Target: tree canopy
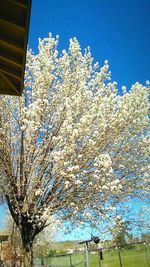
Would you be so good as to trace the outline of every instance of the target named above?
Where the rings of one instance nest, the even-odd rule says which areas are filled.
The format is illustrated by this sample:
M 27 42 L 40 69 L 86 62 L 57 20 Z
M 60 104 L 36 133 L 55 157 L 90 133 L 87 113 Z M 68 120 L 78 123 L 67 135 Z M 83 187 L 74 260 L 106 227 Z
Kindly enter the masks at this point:
M 34 54 L 31 50 L 28 51 L 24 92 L 22 97 L 16 97 L 0 96 L 0 168 L 1 186 L 12 216 L 21 233 L 24 248 L 29 251 L 35 237 L 47 224 L 47 219 L 52 215 L 58 218 L 74 222 L 99 221 L 113 213 L 116 203 L 135 194 L 140 197 L 148 196 L 147 186 L 148 182 L 148 175 L 149 145 L 150 137 L 148 133 L 149 121 L 148 115 L 149 105 L 148 99 L 149 85 L 144 86 L 139 83 L 134 84 L 128 92 L 123 85 L 121 94 L 118 90 L 116 82 L 111 82 L 111 76 L 107 60 L 101 68 L 98 63 L 94 64 L 89 47 L 82 51 L 76 38 L 70 40 L 68 51 L 63 50 L 60 54 L 58 48 L 58 37 L 54 38 L 50 34 L 48 38 L 39 41 L 38 54 Z

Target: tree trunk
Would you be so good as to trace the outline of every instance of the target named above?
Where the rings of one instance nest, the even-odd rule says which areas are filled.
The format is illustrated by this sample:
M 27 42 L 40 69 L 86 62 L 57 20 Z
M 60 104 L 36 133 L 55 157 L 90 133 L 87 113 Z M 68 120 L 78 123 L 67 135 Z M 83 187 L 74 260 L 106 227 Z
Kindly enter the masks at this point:
M 27 251 L 23 250 L 23 257 L 22 266 L 20 267 L 33 267 L 34 265 L 33 254 L 33 250 L 34 249 L 30 248 L 30 252 L 25 252 Z

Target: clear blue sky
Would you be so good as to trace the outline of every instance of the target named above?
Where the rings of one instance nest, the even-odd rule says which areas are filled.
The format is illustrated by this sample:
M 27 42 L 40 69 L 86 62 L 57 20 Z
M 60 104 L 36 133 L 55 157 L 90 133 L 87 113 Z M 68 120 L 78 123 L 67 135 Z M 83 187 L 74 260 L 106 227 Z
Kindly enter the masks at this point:
M 83 49 L 88 46 L 90 46 L 95 61 L 99 61 L 100 65 L 102 65 L 104 60 L 108 59 L 110 63 L 110 69 L 112 72 L 112 79 L 118 82 L 119 88 L 125 84 L 128 88 L 137 81 L 145 83 L 145 81 L 150 79 L 150 0 L 52 0 L 32 0 L 32 4 L 29 39 L 29 46 L 37 53 L 38 38 L 48 37 L 47 36 L 50 31 L 54 35 L 60 35 L 60 50 L 68 47 L 70 37 L 77 37 Z M 5 213 L 1 207 L 0 210 L 1 218 L 3 218 Z M 0 220 L 0 225 L 2 228 L 4 221 Z M 71 237 L 75 237 L 75 233 L 73 233 Z
M 38 37 L 46 37 L 50 31 L 53 35 L 60 35 L 60 49 L 68 48 L 69 39 L 72 37 L 77 37 L 83 49 L 89 45 L 92 51 L 92 55 L 95 61 L 99 61 L 100 65 L 102 65 L 104 60 L 108 59 L 110 63 L 110 69 L 112 72 L 112 79 L 118 82 L 119 87 L 125 84 L 128 88 L 137 81 L 143 83 L 150 78 L 150 0 L 66 0 L 32 0 L 32 7 L 29 40 L 29 45 L 36 53 L 37 49 Z

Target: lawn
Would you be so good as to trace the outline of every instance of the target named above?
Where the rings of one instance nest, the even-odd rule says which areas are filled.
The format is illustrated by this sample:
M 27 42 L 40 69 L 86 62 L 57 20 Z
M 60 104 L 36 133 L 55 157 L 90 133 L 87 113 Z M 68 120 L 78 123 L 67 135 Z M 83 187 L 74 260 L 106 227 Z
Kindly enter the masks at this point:
M 147 251 L 145 247 L 140 248 L 142 249 L 137 250 L 133 249 L 129 250 L 121 250 L 122 267 L 150 267 L 150 261 L 148 257 Z M 90 252 L 89 257 L 90 263 L 90 267 L 120 267 L 118 252 L 116 251 L 112 251 L 108 252 L 104 252 L 103 254 L 104 258 L 101 262 L 101 266 L 98 258 L 98 253 L 92 254 Z M 71 266 L 70 261 L 70 257 L 69 255 L 67 256 L 48 258 L 45 260 L 45 264 L 52 267 L 69 267 Z M 85 260 L 84 255 L 85 254 L 75 254 L 71 256 L 72 266 L 83 267 L 85 267 L 85 263 L 83 261 Z M 39 266 L 41 265 L 37 265 L 35 266 Z

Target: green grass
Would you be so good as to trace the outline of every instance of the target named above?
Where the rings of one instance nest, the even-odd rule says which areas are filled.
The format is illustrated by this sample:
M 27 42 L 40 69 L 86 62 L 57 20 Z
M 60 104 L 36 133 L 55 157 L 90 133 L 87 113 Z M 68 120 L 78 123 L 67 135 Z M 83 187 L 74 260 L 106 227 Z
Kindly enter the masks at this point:
M 150 267 L 150 261 L 149 261 L 147 252 L 146 248 L 142 247 L 141 248 L 140 250 L 131 249 L 131 250 L 121 250 L 122 267 Z M 118 252 L 116 251 L 111 251 L 109 252 L 105 252 L 103 253 L 104 259 L 101 263 L 101 267 L 120 267 Z M 45 264 L 58 267 L 70 267 L 70 258 L 69 256 L 65 256 L 63 257 L 57 257 L 49 258 L 45 259 Z M 93 255 L 94 254 L 89 254 L 90 263 L 90 267 L 100 267 L 97 253 Z M 75 254 L 71 256 L 72 264 L 74 265 L 80 262 L 84 261 L 84 254 Z M 82 264 L 77 265 L 77 267 L 85 267 L 85 263 L 80 263 Z M 36 266 L 41 266 L 39 265 L 38 265 Z

